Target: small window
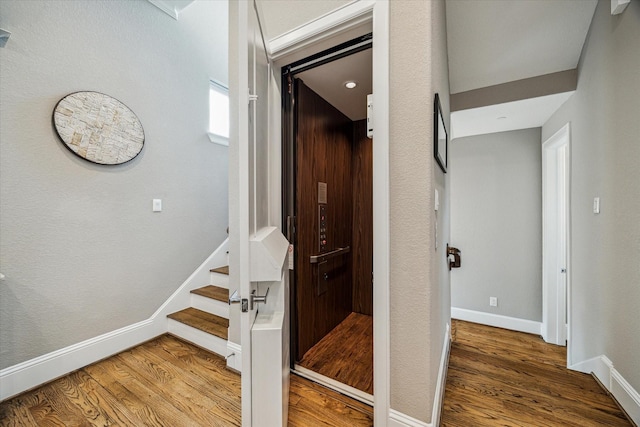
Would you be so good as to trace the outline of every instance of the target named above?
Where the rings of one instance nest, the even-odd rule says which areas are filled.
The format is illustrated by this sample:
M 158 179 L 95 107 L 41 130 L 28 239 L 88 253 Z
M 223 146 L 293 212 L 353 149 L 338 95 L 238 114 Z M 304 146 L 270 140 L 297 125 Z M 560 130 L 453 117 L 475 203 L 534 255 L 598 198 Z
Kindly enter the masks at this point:
M 228 88 L 218 82 L 210 81 L 209 100 L 210 115 L 209 122 L 209 136 L 212 142 L 228 146 L 229 134 L 229 103 Z

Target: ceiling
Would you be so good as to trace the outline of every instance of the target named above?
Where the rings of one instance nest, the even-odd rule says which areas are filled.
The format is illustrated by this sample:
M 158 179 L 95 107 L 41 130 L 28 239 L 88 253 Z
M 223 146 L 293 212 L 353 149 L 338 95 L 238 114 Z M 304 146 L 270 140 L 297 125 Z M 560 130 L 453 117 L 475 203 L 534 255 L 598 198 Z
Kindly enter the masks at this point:
M 528 0 L 509 1 L 497 0 L 446 0 L 448 57 L 449 63 L 450 91 L 456 93 L 576 68 L 598 0 L 564 0 L 560 1 Z M 451 116 L 451 138 L 537 127 L 542 126 L 548 119 L 570 96 L 573 92 L 559 94 L 454 112 Z
M 372 93 L 372 48 L 362 51 L 298 74 L 297 77 L 302 79 L 306 85 L 352 120 L 354 121 L 366 118 L 366 96 Z M 353 81 L 357 83 L 356 87 L 348 90 L 345 86 L 346 81 Z
M 450 86 L 451 94 L 576 68 L 596 4 L 598 0 L 564 0 L 560 1 L 532 0 L 505 1 L 501 0 L 446 0 L 446 7 Z
M 450 91 L 456 93 L 576 68 L 595 8 L 598 0 L 446 0 L 448 57 L 449 63 Z M 304 72 L 298 75 L 313 90 L 353 120 L 366 119 L 366 95 L 372 92 L 371 49 L 359 53 Z M 572 92 L 454 112 L 451 117 L 451 138 L 520 129 L 539 127 L 569 98 Z M 348 79 L 358 82 L 356 89 L 348 90 L 343 85 Z

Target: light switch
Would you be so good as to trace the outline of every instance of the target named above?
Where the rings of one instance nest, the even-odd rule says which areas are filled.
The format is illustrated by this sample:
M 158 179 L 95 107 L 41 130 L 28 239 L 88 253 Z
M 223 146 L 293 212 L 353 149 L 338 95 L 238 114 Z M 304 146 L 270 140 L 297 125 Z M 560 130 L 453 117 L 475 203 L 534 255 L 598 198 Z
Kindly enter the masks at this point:
M 593 213 L 595 214 L 599 214 L 600 212 L 600 201 L 599 197 L 595 197 L 593 203 Z
M 161 212 L 162 210 L 162 200 L 160 199 L 153 199 L 152 208 L 153 212 Z

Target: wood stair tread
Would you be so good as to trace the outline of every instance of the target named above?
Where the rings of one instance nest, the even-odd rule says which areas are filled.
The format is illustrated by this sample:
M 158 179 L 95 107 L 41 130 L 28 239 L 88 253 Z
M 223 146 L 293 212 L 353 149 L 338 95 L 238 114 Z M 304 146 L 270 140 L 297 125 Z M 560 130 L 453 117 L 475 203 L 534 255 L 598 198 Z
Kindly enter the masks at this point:
M 229 275 L 229 266 L 223 266 L 215 268 L 214 268 L 210 270 L 210 272 L 223 274 L 225 275 Z
M 227 288 L 223 288 L 213 285 L 209 285 L 204 287 L 192 290 L 191 289 L 191 293 L 212 299 L 227 303 L 229 298 L 229 291 Z
M 168 315 L 167 317 L 221 338 L 227 340 L 229 323 L 228 319 L 223 318 L 191 307 Z

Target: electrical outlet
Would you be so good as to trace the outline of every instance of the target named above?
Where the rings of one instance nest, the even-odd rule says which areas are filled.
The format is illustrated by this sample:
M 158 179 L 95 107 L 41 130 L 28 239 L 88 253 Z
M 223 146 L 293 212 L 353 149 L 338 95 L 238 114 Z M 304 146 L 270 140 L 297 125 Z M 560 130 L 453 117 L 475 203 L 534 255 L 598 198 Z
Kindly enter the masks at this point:
M 490 306 L 497 307 L 498 303 L 498 298 L 496 297 L 491 297 L 490 296 L 489 301 Z

